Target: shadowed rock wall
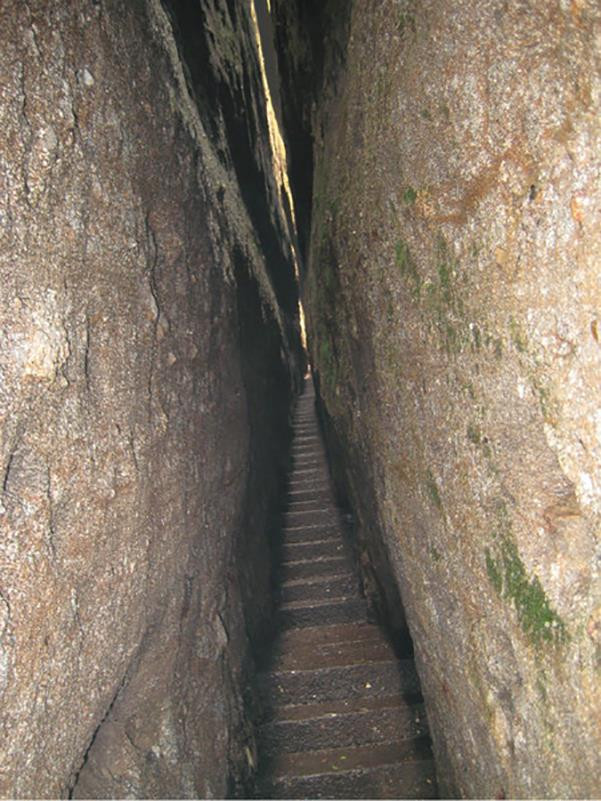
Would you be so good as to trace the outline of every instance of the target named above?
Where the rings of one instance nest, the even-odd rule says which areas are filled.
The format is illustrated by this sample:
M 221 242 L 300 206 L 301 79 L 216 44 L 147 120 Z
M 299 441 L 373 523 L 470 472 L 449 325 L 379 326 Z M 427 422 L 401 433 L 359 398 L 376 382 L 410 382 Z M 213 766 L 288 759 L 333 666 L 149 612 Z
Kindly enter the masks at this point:
M 177 4 L 149 0 L 54 3 L 9 1 L 0 8 L 0 640 L 0 795 L 12 797 L 213 797 L 241 791 L 254 760 L 252 733 L 244 712 L 243 691 L 251 665 L 249 641 L 262 635 L 270 613 L 267 530 L 288 438 L 287 405 L 301 369 L 290 238 L 269 170 L 270 152 L 256 46 L 247 5 L 206 1 L 198 36 L 205 95 L 189 60 Z
M 601 469 L 598 387 L 601 365 L 600 283 L 601 237 L 601 16 L 596 2 L 518 3 L 367 1 L 353 4 L 349 29 L 330 27 L 317 45 L 302 22 L 307 3 L 276 3 L 280 56 L 291 84 L 316 63 L 299 119 L 310 120 L 314 158 L 311 245 L 303 291 L 312 362 L 318 380 L 337 477 L 351 501 L 357 520 L 359 548 L 370 571 L 388 561 L 403 600 L 415 646 L 436 751 L 443 794 L 482 797 L 598 797 L 601 766 L 599 675 L 601 652 L 601 590 L 599 576 Z M 349 35 L 344 68 L 327 72 L 337 62 L 329 41 L 343 45 Z M 392 598 L 395 590 L 384 587 L 379 595 Z

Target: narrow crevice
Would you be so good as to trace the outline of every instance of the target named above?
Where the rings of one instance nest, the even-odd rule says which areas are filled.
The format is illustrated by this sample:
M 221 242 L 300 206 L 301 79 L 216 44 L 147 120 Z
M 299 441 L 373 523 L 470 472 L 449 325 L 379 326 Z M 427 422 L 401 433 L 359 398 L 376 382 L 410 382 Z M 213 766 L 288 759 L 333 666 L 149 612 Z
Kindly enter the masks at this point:
M 79 766 L 74 772 L 68 786 L 68 798 L 72 799 L 77 797 L 77 788 L 80 777 L 86 766 L 92 749 L 102 728 L 110 716 L 118 700 L 120 695 L 126 687 L 133 669 L 134 661 L 126 671 L 117 688 L 102 717 L 99 721 L 91 736 L 81 759 Z
M 74 0 L 71 14 L 58 4 L 3 0 L 0 16 L 0 314 L 1 348 L 0 435 L 0 797 L 138 797 L 592 797 L 601 773 L 595 676 L 601 644 L 597 559 L 601 485 L 597 394 L 591 389 L 599 372 L 599 41 L 600 11 L 592 0 L 524 4 L 399 0 Z
M 292 457 L 275 570 L 278 603 L 272 629 L 270 650 L 260 665 L 257 690 L 260 702 L 256 718 L 259 766 L 254 798 L 327 797 L 398 797 L 436 798 L 436 783 L 425 712 L 407 631 L 403 643 L 394 639 L 376 619 L 359 578 L 355 544 L 348 536 L 349 530 L 343 510 L 338 506 L 316 415 L 312 382 L 309 377 L 296 408 Z

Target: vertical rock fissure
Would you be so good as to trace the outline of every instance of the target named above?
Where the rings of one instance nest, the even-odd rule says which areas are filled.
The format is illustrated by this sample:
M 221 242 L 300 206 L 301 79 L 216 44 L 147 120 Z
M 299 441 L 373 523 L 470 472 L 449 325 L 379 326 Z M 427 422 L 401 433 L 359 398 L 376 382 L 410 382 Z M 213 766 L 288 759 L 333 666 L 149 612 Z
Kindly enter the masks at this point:
M 443 794 L 468 797 L 594 797 L 601 772 L 599 732 L 601 443 L 596 377 L 601 373 L 599 262 L 601 255 L 601 9 L 595 0 L 474 4 L 468 0 L 74 0 L 69 4 L 6 0 L 0 3 L 0 740 L 0 797 L 222 797 L 247 793 L 256 765 L 254 671 L 275 622 L 304 631 L 320 606 L 312 592 L 340 591 L 331 613 L 377 615 L 396 634 L 410 630 Z M 289 585 L 277 614 L 270 594 L 279 503 L 290 457 L 291 413 L 306 367 L 301 300 L 321 424 L 338 500 L 352 511 L 351 548 L 364 596 L 346 573 Z M 315 762 L 287 749 L 309 732 L 314 741 L 333 728 L 348 748 L 354 725 L 338 707 L 330 719 L 285 695 L 304 678 L 334 689 L 338 641 L 323 643 L 318 633 L 314 651 L 333 664 L 313 665 L 283 648 L 283 664 L 259 681 L 289 698 L 259 733 L 274 767 L 269 792 L 314 792 Z M 313 526 L 292 527 L 286 520 L 285 569 L 322 558 L 338 542 L 311 539 Z M 346 753 L 323 746 L 340 771 L 328 786 L 334 793 L 368 794 L 370 763 L 343 777 Z M 307 393 L 299 403 L 298 442 L 316 430 Z M 322 511 L 302 489 L 288 518 Z M 380 705 L 384 742 L 399 719 L 387 703 Z M 325 457 L 307 448 L 308 467 L 326 475 Z

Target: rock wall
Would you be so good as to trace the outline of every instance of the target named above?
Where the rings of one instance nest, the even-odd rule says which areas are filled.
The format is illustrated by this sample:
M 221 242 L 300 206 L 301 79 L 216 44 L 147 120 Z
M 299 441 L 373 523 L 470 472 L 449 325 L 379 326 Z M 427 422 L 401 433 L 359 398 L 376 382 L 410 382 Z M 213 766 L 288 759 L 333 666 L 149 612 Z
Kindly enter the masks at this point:
M 318 380 L 337 475 L 355 510 L 360 551 L 369 570 L 388 560 L 407 613 L 430 720 L 443 795 L 474 797 L 598 797 L 601 768 L 599 673 L 601 654 L 600 516 L 601 508 L 601 431 L 597 396 L 601 362 L 600 291 L 601 223 L 601 12 L 593 0 L 549 3 L 451 0 L 367 0 L 353 4 L 349 28 L 328 29 L 317 46 L 302 22 L 303 3 L 276 3 L 280 55 L 291 84 L 315 65 L 298 119 L 310 120 L 314 158 L 311 245 L 303 293 L 313 366 Z M 347 48 L 344 68 L 332 70 L 336 47 Z
M 156 0 L 75 0 L 69 3 L 9 0 L 0 7 L 0 481 L 0 796 L 22 797 L 219 797 L 239 792 L 254 765 L 253 739 L 242 696 L 252 667 L 250 641 L 261 636 L 270 613 L 268 530 L 288 435 L 287 405 L 301 369 L 290 232 L 269 164 L 271 156 L 257 45 L 249 6 L 209 0 L 199 6 L 198 65 L 191 57 L 183 8 Z

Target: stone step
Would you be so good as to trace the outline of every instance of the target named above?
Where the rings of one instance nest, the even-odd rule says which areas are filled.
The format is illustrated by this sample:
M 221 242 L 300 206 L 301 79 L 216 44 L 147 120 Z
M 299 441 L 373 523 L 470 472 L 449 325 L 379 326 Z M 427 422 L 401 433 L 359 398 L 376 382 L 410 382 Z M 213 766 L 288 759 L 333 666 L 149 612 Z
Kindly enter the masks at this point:
M 279 654 L 289 651 L 294 651 L 300 654 L 314 652 L 322 646 L 339 644 L 366 643 L 378 644 L 385 640 L 378 626 L 372 623 L 337 624 L 287 631 L 279 636 L 274 646 Z
M 349 566 L 346 558 L 338 557 L 324 557 L 318 560 L 304 560 L 296 562 L 289 562 L 282 566 L 279 571 L 282 581 L 298 578 L 305 578 L 316 577 L 322 575 L 334 575 L 348 570 Z
M 312 444 L 320 451 L 322 450 L 322 445 L 318 430 L 316 428 L 314 431 L 306 433 L 299 432 L 295 432 L 293 439 L 293 445 Z
M 302 458 L 306 459 L 310 458 L 318 460 L 324 467 L 326 470 L 328 466 L 325 453 L 321 447 L 317 447 L 304 445 L 301 448 L 301 443 L 293 443 L 297 447 L 292 448 L 296 451 L 295 460 Z
M 324 492 L 321 497 L 314 497 L 298 500 L 293 498 L 289 500 L 284 514 L 287 512 L 301 512 L 306 511 L 311 512 L 330 508 L 330 512 L 333 505 L 333 498 L 331 494 L 327 494 Z
M 328 469 L 323 452 L 312 447 L 300 446 L 301 445 L 292 447 L 292 460 L 293 464 L 292 477 L 296 474 L 297 470 L 302 469 L 302 465 L 298 462 L 315 462 L 318 467 L 324 472 L 324 476 L 328 474 Z
M 286 508 L 283 512 L 282 518 L 287 520 L 288 516 L 296 518 L 305 513 L 314 517 L 321 511 L 327 520 L 337 526 L 341 521 L 341 516 L 335 506 L 332 494 L 324 487 L 320 495 L 316 497 L 314 491 L 311 498 L 303 498 L 301 495 L 300 499 L 293 495 L 289 495 L 289 500 Z M 309 523 L 312 525 L 316 522 L 314 519 L 309 519 Z
M 289 540 L 285 538 L 285 544 L 282 550 L 281 555 L 283 563 L 293 562 L 324 557 L 340 557 L 345 555 L 345 547 L 343 542 L 340 537 L 331 536 L 317 540 Z M 314 528 L 308 528 L 309 535 L 314 532 Z M 298 533 L 298 529 L 291 529 L 291 533 Z
M 293 470 L 289 478 L 289 483 L 297 482 L 301 479 L 309 476 L 315 478 L 318 474 L 322 481 L 329 482 L 329 474 L 325 468 L 318 465 L 308 465 L 306 466 L 301 466 Z
M 323 471 L 324 476 L 328 476 L 328 469 L 323 456 L 316 456 L 311 453 L 303 453 L 293 457 L 293 475 L 296 475 L 296 470 L 319 470 Z
M 329 499 L 333 503 L 333 495 L 329 483 L 324 481 L 322 488 L 316 488 L 293 490 L 288 489 L 288 497 L 291 503 L 308 502 L 315 502 Z
M 288 529 L 285 533 L 284 544 L 301 543 L 307 543 L 332 539 L 336 539 L 340 542 L 341 532 L 340 527 L 330 526 L 324 526 L 318 525 L 316 526 L 306 526 L 292 529 Z
M 307 599 L 316 601 L 317 600 L 345 595 L 350 595 L 358 592 L 358 581 L 350 572 L 336 576 L 319 576 L 310 580 L 296 580 L 283 583 L 280 589 L 279 596 L 283 603 Z
M 387 661 L 337 665 L 305 670 L 276 670 L 261 674 L 258 681 L 260 690 L 266 709 L 272 709 L 276 706 L 353 698 L 360 699 L 373 696 L 387 696 L 395 694 L 419 692 L 419 684 L 412 660 L 400 660 L 388 659 Z
M 258 733 L 261 749 L 270 756 L 278 750 L 288 753 L 295 752 L 395 742 L 425 736 L 428 732 L 426 713 L 423 703 L 408 704 L 396 697 L 366 699 L 361 705 L 350 705 L 346 701 L 278 708 L 273 719 L 263 724 Z
M 304 501 L 320 501 L 326 498 L 328 503 L 335 505 L 335 498 L 329 478 L 326 476 L 322 476 L 321 483 L 321 487 L 316 485 L 314 481 L 309 492 L 301 489 L 297 489 L 291 490 L 290 485 L 294 480 L 292 474 L 287 481 L 287 499 L 289 502 Z
M 291 478 L 288 485 L 288 492 L 293 494 L 296 493 L 311 493 L 322 492 L 330 489 L 330 485 L 329 480 L 319 474 L 315 474 L 312 478 L 307 477 Z
M 326 463 L 324 465 L 325 456 L 322 450 L 315 447 L 315 446 L 304 443 L 297 443 L 292 446 L 291 452 L 293 463 L 294 465 L 300 459 L 313 459 L 321 462 L 324 473 L 328 472 Z
M 310 627 L 335 623 L 348 623 L 365 621 L 367 616 L 367 608 L 364 600 L 359 597 L 346 597 L 342 597 L 317 601 L 297 601 L 284 604 L 280 607 L 277 613 L 276 623 L 280 630 L 301 627 Z
M 436 798 L 436 781 L 434 764 L 425 738 L 388 745 L 371 745 L 353 748 L 329 749 L 288 754 L 281 753 L 266 764 L 272 780 L 263 784 L 261 791 L 262 797 L 279 798 L 334 799 L 338 798 L 355 799 L 371 798 L 412 799 Z
M 290 531 L 296 531 L 305 530 L 309 533 L 318 529 L 328 530 L 328 529 L 340 532 L 339 537 L 342 541 L 342 536 L 340 524 L 340 519 L 338 515 L 332 515 L 324 520 L 315 519 L 304 522 L 297 521 L 293 521 L 285 526 L 284 535 L 285 535 Z
M 284 525 L 294 527 L 301 525 L 315 525 L 319 523 L 337 524 L 340 520 L 340 516 L 337 509 L 330 507 L 331 508 L 305 509 L 300 510 L 294 509 L 289 509 L 284 516 Z
M 293 457 L 304 456 L 323 457 L 324 453 L 322 448 L 318 441 L 317 437 L 310 440 L 296 440 L 293 442 L 291 450 Z
M 395 659 L 395 654 L 390 644 L 381 638 L 380 640 L 372 640 L 322 643 L 309 649 L 300 647 L 291 650 L 288 640 L 288 646 L 282 645 L 281 651 L 276 648 L 278 670 L 307 670 L 324 667 L 333 667 L 344 665 L 366 664 L 370 662 L 382 662 Z M 298 631 L 303 628 L 291 630 Z
M 294 470 L 290 480 L 291 485 L 306 479 L 313 480 L 317 478 L 322 480 L 326 480 L 327 476 L 321 467 L 311 466 L 309 467 L 304 467 Z

